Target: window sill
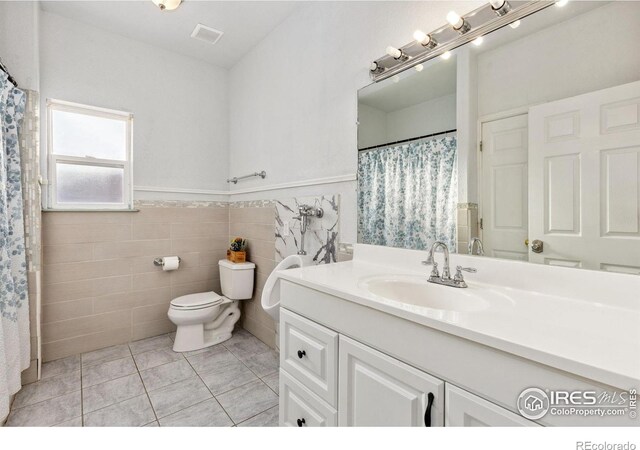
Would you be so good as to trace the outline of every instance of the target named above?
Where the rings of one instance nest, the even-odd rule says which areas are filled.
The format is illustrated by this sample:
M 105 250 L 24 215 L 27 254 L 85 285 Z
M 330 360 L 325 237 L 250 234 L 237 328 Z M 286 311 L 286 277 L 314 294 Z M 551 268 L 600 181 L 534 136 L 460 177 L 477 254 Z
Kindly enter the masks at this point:
M 44 212 L 88 212 L 86 213 L 93 212 L 111 212 L 126 213 L 130 212 L 132 213 L 139 212 L 139 209 L 81 209 L 62 209 L 42 208 L 41 211 Z

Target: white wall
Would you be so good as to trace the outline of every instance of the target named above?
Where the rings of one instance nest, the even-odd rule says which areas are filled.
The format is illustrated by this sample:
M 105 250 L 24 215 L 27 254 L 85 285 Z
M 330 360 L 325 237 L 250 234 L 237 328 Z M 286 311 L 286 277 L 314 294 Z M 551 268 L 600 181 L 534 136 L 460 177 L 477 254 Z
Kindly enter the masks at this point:
M 358 137 L 358 148 L 364 148 L 389 142 L 387 135 L 387 113 L 381 110 L 363 103 L 358 103 L 358 125 L 357 129 Z
M 387 114 L 387 142 L 391 142 L 439 132 L 456 128 L 456 94 L 451 94 L 437 98 L 399 110 L 391 112 Z
M 456 128 L 456 94 L 450 94 L 394 111 L 386 112 L 362 103 L 358 104 L 358 148 L 364 148 L 417 137 Z
M 46 97 L 132 112 L 134 116 L 134 185 L 142 186 L 212 190 L 227 190 L 228 158 L 228 73 L 207 63 L 167 51 L 46 12 L 42 12 L 40 40 L 41 94 L 44 110 Z M 135 192 L 134 198 L 170 198 L 172 194 Z
M 611 3 L 498 48 L 478 55 L 478 112 L 480 116 L 573 96 L 588 92 L 634 81 L 640 79 L 640 53 L 638 46 L 640 39 L 640 30 L 637 26 L 638 3 L 621 1 Z
M 38 37 L 39 7 L 37 2 L 12 2 L 0 1 L 0 56 L 20 87 L 33 90 L 38 90 L 39 84 Z
M 481 5 L 480 1 L 448 2 L 317 2 L 306 4 L 288 18 L 234 67 L 230 74 L 230 172 L 232 176 L 265 169 L 269 177 L 265 180 L 248 180 L 236 189 L 342 175 L 354 175 L 357 163 L 357 90 L 370 83 L 368 68 L 370 62 L 383 54 L 387 45 L 400 46 L 410 42 L 414 29 L 432 30 L 442 25 L 449 10 L 465 13 Z M 325 190 L 343 194 L 341 205 L 341 241 L 356 242 L 356 209 L 355 182 L 321 186 L 296 189 L 273 190 L 272 197 L 318 194 Z M 244 194 L 231 199 L 248 199 L 253 194 Z M 261 192 L 256 197 L 268 194 Z

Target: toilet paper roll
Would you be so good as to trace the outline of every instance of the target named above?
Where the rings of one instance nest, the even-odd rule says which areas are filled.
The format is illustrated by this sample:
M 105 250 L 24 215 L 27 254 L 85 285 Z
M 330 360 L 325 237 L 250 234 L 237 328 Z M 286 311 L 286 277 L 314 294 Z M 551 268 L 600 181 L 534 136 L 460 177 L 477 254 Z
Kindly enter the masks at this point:
M 162 270 L 165 271 L 170 271 L 178 269 L 180 261 L 178 257 L 176 256 L 169 256 L 161 258 L 163 259 L 163 263 Z

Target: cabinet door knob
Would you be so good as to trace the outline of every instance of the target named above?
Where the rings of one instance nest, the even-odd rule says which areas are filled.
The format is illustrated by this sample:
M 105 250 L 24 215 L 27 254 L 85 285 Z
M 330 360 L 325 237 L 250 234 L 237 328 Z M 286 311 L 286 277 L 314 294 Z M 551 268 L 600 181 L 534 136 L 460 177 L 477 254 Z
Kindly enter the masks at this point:
M 306 355 L 306 351 L 304 350 L 298 350 L 297 353 L 298 357 L 301 359 Z
M 297 419 L 297 423 L 298 427 L 301 427 L 306 423 L 304 418 L 300 418 L 302 419 Z
M 424 420 L 425 427 L 431 427 L 431 410 L 433 405 L 434 399 L 434 394 L 430 392 L 427 397 L 428 399 L 428 403 L 425 411 Z

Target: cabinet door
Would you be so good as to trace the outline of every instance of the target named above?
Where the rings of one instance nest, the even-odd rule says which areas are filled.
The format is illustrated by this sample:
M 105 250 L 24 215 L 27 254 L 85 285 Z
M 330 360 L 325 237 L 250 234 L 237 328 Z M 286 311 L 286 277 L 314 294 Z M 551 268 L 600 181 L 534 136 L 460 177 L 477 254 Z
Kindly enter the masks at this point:
M 319 398 L 286 372 L 282 368 L 280 371 L 280 395 L 279 416 L 280 426 L 299 427 L 317 427 L 336 426 L 336 411 Z
M 341 335 L 339 343 L 339 405 L 338 412 L 339 426 L 444 426 L 444 382 L 378 351 Z
M 524 418 L 516 414 L 468 392 L 447 383 L 445 391 L 446 401 L 445 426 L 474 427 L 487 427 L 540 426 L 535 423 Z

